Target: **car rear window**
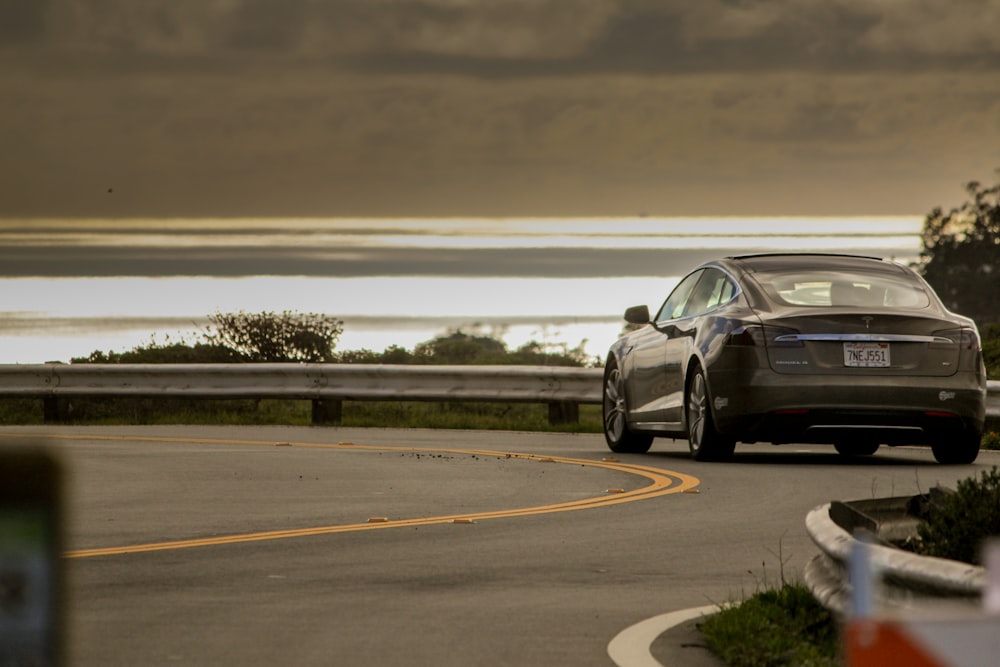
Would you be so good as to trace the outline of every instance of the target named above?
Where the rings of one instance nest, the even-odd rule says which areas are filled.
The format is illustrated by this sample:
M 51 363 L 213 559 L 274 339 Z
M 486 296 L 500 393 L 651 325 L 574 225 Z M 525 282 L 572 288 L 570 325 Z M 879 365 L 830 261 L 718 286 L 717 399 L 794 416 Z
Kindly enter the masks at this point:
M 796 306 L 828 307 L 924 308 L 930 304 L 930 298 L 922 285 L 892 276 L 839 272 L 797 272 L 793 273 L 775 272 L 760 272 L 753 275 L 771 299 L 780 304 Z

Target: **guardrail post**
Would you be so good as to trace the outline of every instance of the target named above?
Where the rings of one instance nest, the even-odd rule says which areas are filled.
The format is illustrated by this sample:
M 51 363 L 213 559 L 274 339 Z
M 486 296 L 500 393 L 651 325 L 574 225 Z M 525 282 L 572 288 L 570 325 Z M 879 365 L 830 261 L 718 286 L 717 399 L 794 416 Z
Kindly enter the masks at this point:
M 58 398 L 54 396 L 48 396 L 43 398 L 43 423 L 57 423 L 62 421 L 63 409 L 62 401 Z
M 548 402 L 549 419 L 549 423 L 553 425 L 573 423 L 579 422 L 579 404 L 572 402 L 560 401 L 562 402 Z
M 340 424 L 342 419 L 342 401 L 335 399 L 312 399 L 312 425 L 321 425 Z

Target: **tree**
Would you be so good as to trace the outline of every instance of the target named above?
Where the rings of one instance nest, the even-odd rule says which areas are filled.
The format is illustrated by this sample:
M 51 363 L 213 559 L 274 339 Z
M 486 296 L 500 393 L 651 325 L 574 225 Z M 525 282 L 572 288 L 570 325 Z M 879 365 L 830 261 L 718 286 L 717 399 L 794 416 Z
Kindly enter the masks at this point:
M 923 227 L 921 260 L 919 267 L 924 277 L 936 291 L 949 309 L 972 318 L 982 325 L 1000 321 L 1000 211 L 1000 183 L 991 187 L 985 187 L 974 180 L 965 187 L 971 199 L 946 213 L 939 207 L 926 216 Z
M 501 363 L 507 354 L 507 349 L 503 342 L 487 336 L 470 335 L 457 331 L 445 336 L 440 336 L 426 342 L 418 344 L 414 350 L 414 356 L 419 363 L 464 365 L 465 364 L 482 364 Z
M 220 346 L 235 351 L 250 362 L 331 362 L 335 360 L 333 350 L 343 330 L 343 322 L 326 315 L 311 313 L 302 314 L 289 311 L 253 313 L 222 313 L 218 311 L 208 318 L 211 323 L 204 333 L 204 339 L 208 344 Z

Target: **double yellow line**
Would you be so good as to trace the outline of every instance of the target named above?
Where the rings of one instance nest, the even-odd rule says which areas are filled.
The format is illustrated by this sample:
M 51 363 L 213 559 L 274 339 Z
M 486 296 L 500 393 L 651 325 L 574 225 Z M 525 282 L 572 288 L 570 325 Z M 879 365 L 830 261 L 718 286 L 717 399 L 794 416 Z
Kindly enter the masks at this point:
M 175 443 L 305 447 L 360 451 L 389 451 L 393 452 L 471 455 L 610 469 L 646 478 L 649 484 L 632 490 L 610 489 L 602 495 L 573 501 L 524 508 L 399 520 L 371 520 L 365 523 L 270 531 L 102 548 L 75 550 L 63 554 L 68 558 L 83 558 L 129 554 L 270 540 L 316 536 L 347 532 L 456 523 L 473 523 L 477 521 L 580 510 L 648 499 L 670 494 L 693 491 L 700 482 L 697 478 L 684 474 L 646 466 L 621 463 L 612 458 L 594 460 L 497 451 L 448 448 L 371 446 L 344 442 L 338 443 L 278 442 L 268 441 L 116 436 L 59 435 L 43 436 L 46 440 L 135 441 Z M 0 437 L 40 437 L 1 433 Z

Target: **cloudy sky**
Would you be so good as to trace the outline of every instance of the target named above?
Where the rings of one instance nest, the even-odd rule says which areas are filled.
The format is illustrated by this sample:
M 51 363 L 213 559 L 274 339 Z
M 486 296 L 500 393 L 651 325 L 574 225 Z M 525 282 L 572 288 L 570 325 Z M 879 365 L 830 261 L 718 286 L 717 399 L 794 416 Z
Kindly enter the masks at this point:
M 918 214 L 962 203 L 967 180 L 994 181 L 1000 162 L 1000 0 L 0 0 L 0 217 L 413 216 L 793 215 Z

